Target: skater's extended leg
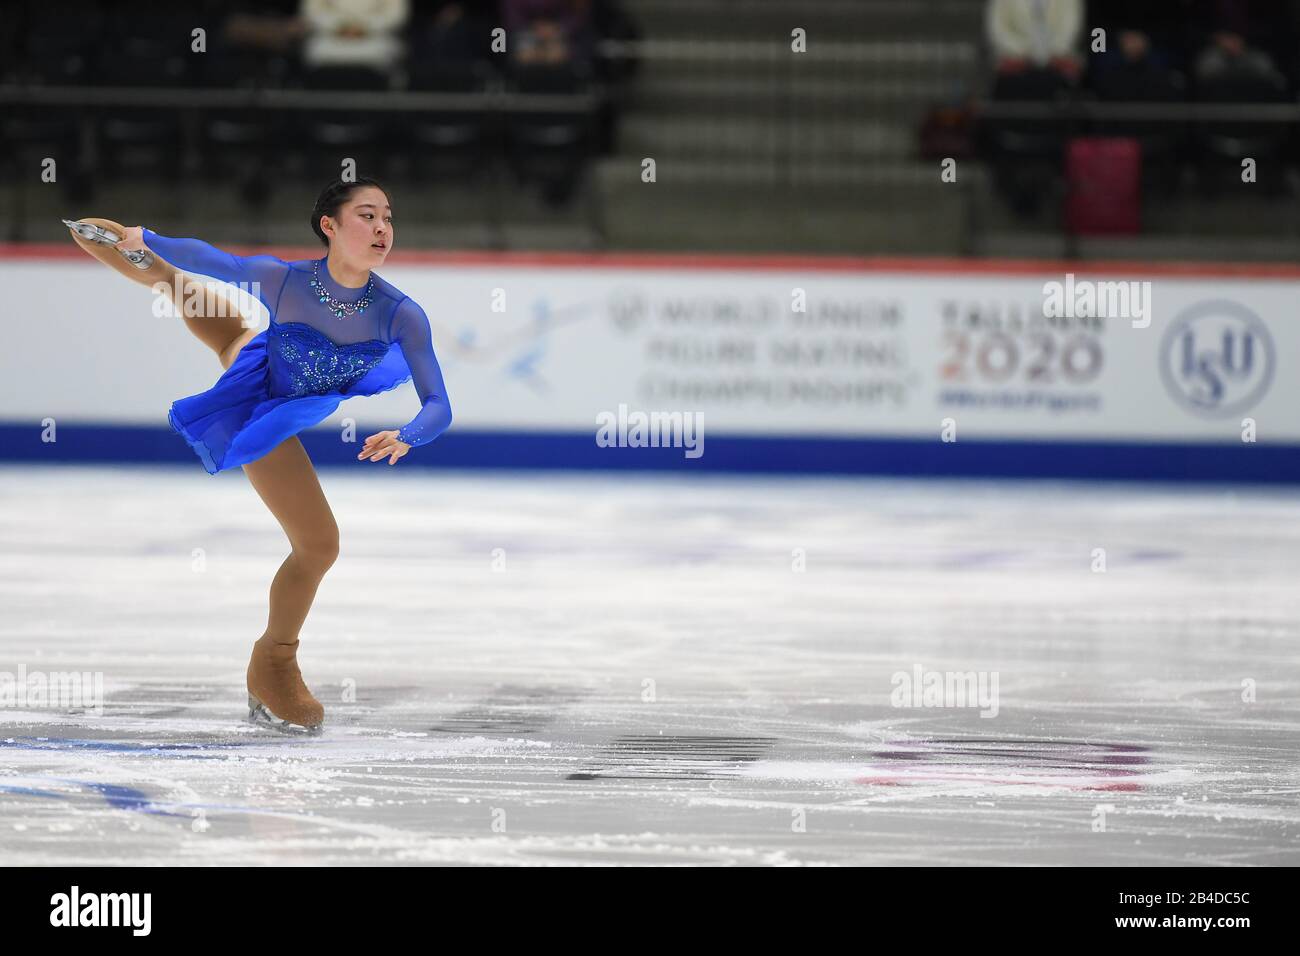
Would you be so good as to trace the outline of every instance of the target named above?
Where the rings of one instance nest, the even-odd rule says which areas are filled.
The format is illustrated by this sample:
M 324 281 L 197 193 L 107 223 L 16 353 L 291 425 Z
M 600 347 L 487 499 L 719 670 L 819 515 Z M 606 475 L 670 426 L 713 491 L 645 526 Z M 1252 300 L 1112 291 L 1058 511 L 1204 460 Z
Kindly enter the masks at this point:
M 73 233 L 71 238 L 86 252 L 131 280 L 150 287 L 164 284 L 176 309 L 192 333 L 216 353 L 223 367 L 229 367 L 240 348 L 258 332 L 210 282 L 186 275 L 158 256 L 148 270 L 134 268 L 118 251 L 110 246 L 85 240 Z M 125 228 L 115 221 L 87 216 L 80 221 L 98 225 L 121 236 L 125 234 Z
M 255 644 L 247 675 L 251 715 L 263 707 L 279 719 L 307 727 L 318 727 L 323 719 L 323 707 L 309 692 L 295 662 L 299 634 L 323 577 L 338 556 L 338 529 L 314 469 L 299 439 L 294 435 L 259 460 L 243 466 L 252 485 L 284 529 L 292 550 L 277 572 L 270 588 L 270 607 L 266 631 Z

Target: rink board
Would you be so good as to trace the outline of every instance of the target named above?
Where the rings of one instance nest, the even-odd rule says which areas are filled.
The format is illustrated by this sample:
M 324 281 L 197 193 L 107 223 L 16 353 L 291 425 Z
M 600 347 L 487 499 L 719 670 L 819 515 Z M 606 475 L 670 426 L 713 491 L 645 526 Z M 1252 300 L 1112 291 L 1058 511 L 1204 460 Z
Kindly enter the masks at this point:
M 1053 263 L 632 256 L 396 254 L 382 273 L 427 310 L 455 416 L 454 430 L 407 462 L 437 466 L 1012 475 L 1271 481 L 1300 481 L 1300 394 L 1292 370 L 1300 338 L 1291 310 L 1300 290 L 1300 271 L 1282 267 L 1088 265 Z M 174 317 L 153 314 L 149 290 L 113 280 L 77 252 L 59 247 L 12 246 L 0 251 L 0 268 L 14 294 L 9 332 L 3 367 L 6 394 L 0 418 L 0 458 L 30 461 L 190 461 L 192 452 L 165 424 L 169 403 L 209 386 L 219 370 Z M 353 461 L 356 446 L 342 430 L 353 421 L 359 435 L 406 423 L 419 404 L 410 385 L 384 396 L 348 402 L 305 439 L 320 464 Z M 279 249 L 283 259 L 314 255 L 314 249 Z M 638 432 L 638 414 L 663 419 Z

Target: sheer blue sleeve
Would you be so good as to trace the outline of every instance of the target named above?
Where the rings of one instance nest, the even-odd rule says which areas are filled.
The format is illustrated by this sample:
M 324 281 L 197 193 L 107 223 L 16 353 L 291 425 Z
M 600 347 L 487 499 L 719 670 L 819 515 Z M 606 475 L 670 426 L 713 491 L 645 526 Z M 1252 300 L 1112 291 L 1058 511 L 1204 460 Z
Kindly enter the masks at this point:
M 404 357 L 412 373 L 412 380 L 423 405 L 419 413 L 399 431 L 398 439 L 413 446 L 428 444 L 448 429 L 452 421 L 452 414 L 440 368 L 433 349 L 430 325 L 426 313 L 415 301 L 407 297 L 400 303 L 393 316 L 392 338 L 399 343 Z
M 164 237 L 144 226 L 141 234 L 147 247 L 173 266 L 183 271 L 212 277 L 222 281 L 247 286 L 246 291 L 255 294 L 270 310 L 289 273 L 289 265 L 274 256 L 266 255 L 242 257 L 220 250 L 198 239 Z

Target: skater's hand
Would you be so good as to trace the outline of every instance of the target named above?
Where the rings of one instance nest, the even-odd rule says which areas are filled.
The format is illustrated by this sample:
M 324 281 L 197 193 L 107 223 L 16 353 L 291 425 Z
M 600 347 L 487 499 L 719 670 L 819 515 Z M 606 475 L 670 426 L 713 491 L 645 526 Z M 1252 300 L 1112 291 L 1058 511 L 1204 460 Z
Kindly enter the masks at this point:
M 365 441 L 362 449 L 358 456 L 358 460 L 367 459 L 377 461 L 385 457 L 389 457 L 388 464 L 393 465 L 411 449 L 410 445 L 398 439 L 399 430 L 389 430 L 379 432 L 368 437 Z
M 134 226 L 132 227 L 126 227 L 124 237 L 116 243 L 115 247 L 120 250 L 125 251 L 148 251 L 148 247 L 145 245 L 142 234 L 144 229 L 140 226 Z

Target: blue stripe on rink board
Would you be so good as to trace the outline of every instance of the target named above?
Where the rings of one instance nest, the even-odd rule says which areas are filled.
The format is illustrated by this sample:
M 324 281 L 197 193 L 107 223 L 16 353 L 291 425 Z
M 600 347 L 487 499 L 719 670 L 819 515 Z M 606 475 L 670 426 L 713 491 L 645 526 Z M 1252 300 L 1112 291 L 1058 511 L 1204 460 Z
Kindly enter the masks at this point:
M 1300 445 L 1084 442 L 963 440 L 953 443 L 919 439 L 749 436 L 705 434 L 703 457 L 687 459 L 682 448 L 604 448 L 597 446 L 592 433 L 454 430 L 430 444 L 413 449 L 400 466 L 660 471 L 843 474 L 910 476 L 1078 478 L 1092 479 L 1300 483 Z M 197 458 L 181 437 L 168 428 L 59 422 L 57 443 L 42 442 L 39 424 L 0 424 L 0 461 L 34 463 L 168 463 L 193 465 L 196 475 L 208 478 Z M 333 429 L 315 429 L 302 433 L 304 444 L 317 465 L 382 466 L 355 460 L 360 444 L 343 445 Z

